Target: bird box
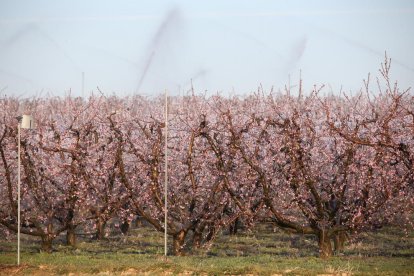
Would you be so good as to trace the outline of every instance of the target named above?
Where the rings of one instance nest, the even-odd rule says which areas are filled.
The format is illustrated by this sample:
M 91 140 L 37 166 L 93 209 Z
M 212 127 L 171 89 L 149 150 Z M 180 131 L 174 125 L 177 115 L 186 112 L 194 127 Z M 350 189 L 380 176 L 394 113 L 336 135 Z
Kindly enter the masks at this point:
M 35 123 L 33 117 L 29 115 L 22 115 L 21 122 L 21 128 L 26 129 L 31 129 L 35 128 Z

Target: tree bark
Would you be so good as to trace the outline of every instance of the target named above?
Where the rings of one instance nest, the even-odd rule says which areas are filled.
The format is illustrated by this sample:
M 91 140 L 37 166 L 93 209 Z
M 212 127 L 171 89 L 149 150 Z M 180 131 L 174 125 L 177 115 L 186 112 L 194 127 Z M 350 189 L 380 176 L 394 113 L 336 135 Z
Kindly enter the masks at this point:
M 182 230 L 179 233 L 173 236 L 173 254 L 176 256 L 182 256 L 184 255 L 183 248 L 186 235 L 186 232 Z
M 67 230 L 66 241 L 66 243 L 67 245 L 75 247 L 76 245 L 76 236 L 75 231 L 76 227 L 72 225 L 70 225 Z
M 239 218 L 237 218 L 234 222 L 230 224 L 229 229 L 229 235 L 236 235 L 238 230 L 239 224 Z
M 134 225 L 135 223 L 134 227 L 139 228 L 137 227 L 142 227 L 144 225 L 142 217 L 137 217 L 135 220 Z
M 125 220 L 121 223 L 120 228 L 121 232 L 125 235 L 128 233 L 130 226 L 129 222 L 126 220 Z
M 96 220 L 96 238 L 97 240 L 101 240 L 105 238 L 105 233 L 106 221 L 100 217 Z
M 321 230 L 318 235 L 318 240 L 320 257 L 324 259 L 326 259 L 332 256 L 333 254 L 333 252 L 330 238 L 327 234 L 327 231 L 325 230 Z
M 335 235 L 333 238 L 334 244 L 334 248 L 335 254 L 341 253 L 344 249 L 345 247 L 345 243 L 347 239 L 347 236 L 345 232 L 340 232 L 336 234 Z
M 216 227 L 212 226 L 210 226 L 207 231 L 208 231 L 206 239 L 207 242 L 209 242 L 215 239 L 217 231 Z
M 192 244 L 193 246 L 193 248 L 197 249 L 201 247 L 202 239 L 202 232 L 200 231 L 194 231 Z
M 52 252 L 52 246 L 53 238 L 49 235 L 47 234 L 42 236 L 41 250 L 45 252 L 50 253 Z

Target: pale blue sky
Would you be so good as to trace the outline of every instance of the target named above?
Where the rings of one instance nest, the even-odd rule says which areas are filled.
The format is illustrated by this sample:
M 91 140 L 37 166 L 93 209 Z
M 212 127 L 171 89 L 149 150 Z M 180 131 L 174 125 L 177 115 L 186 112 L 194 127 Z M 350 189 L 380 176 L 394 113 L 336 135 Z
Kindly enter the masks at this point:
M 341 86 L 347 91 L 359 89 L 368 72 L 377 75 L 385 50 L 393 60 L 392 77 L 398 80 L 403 88 L 414 85 L 414 1 L 241 1 L 76 1 L 53 1 L 49 0 L 27 1 L 0 1 L 0 94 L 23 96 L 54 94 L 62 95 L 71 89 L 73 95 L 82 95 L 82 72 L 85 72 L 85 94 L 96 90 L 97 85 L 106 94 L 130 95 L 136 92 L 148 95 L 158 94 L 166 89 L 172 94 L 188 91 L 191 78 L 197 92 L 206 90 L 210 93 L 245 94 L 256 90 L 260 83 L 267 92 L 271 87 L 283 88 L 290 76 L 292 84 L 296 83 L 301 69 L 305 88 L 308 92 L 313 85 L 323 83 L 337 92 Z

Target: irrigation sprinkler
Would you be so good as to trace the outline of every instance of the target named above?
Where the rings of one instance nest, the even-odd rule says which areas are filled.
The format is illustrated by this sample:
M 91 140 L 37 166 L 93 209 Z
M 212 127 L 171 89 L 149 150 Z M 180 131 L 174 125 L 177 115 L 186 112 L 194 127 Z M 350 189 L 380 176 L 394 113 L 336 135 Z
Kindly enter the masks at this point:
M 21 211 L 20 205 L 21 197 L 20 199 L 21 191 L 20 192 L 21 184 L 21 171 L 20 167 L 21 163 L 20 153 L 21 135 L 21 129 L 34 129 L 35 126 L 34 123 L 33 117 L 29 115 L 23 115 L 17 117 L 18 123 L 18 188 L 17 186 L 18 192 L 18 207 L 17 214 L 18 218 L 17 237 L 18 241 L 17 242 L 17 265 L 20 265 L 20 233 L 21 219 L 20 215 Z

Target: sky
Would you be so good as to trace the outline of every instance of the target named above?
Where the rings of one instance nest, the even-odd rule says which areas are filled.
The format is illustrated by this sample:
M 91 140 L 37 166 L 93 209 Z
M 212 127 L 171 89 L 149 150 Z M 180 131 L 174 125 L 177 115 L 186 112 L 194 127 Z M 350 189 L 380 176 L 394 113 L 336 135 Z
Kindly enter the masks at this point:
M 235 95 L 244 95 L 257 91 L 259 86 L 265 91 L 283 89 L 287 86 L 297 89 L 298 79 L 302 77 L 305 93 L 317 85 L 325 84 L 325 92 L 359 91 L 369 72 L 375 78 L 386 53 L 392 59 L 391 78 L 404 89 L 414 85 L 414 1 L 359 0 L 337 1 L 256 0 L 165 1 L 155 0 L 150 1 L 54 0 L 0 0 L 0 94 L 19 97 L 72 95 L 85 97 L 91 93 L 103 93 L 107 95 L 157 95 L 166 91 L 173 95 L 188 94 L 192 86 L 196 93 Z

